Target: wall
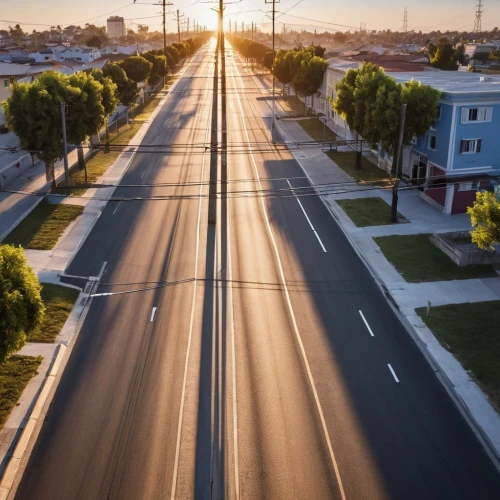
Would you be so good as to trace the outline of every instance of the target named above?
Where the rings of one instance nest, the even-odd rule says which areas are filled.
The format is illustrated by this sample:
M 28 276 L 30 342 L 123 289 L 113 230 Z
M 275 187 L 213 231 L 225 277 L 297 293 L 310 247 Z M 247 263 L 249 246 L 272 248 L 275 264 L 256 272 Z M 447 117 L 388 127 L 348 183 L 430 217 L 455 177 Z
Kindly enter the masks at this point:
M 486 103 L 482 104 L 480 101 L 472 102 L 466 106 L 457 106 L 456 131 L 453 146 L 453 156 L 450 169 L 454 171 L 458 171 L 466 169 L 480 169 L 484 167 L 493 167 L 493 169 L 500 169 L 500 99 L 496 104 Z M 491 121 L 483 122 L 462 123 L 462 108 L 487 107 L 492 109 Z M 460 153 L 460 145 L 462 139 L 481 139 L 481 151 L 477 153 Z

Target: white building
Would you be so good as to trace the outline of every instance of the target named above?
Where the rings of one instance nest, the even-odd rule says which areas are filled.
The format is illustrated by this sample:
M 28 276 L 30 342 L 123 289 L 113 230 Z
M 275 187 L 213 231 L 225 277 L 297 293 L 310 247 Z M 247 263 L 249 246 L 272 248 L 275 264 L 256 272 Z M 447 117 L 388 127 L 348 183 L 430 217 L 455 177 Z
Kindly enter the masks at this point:
M 126 29 L 125 25 L 124 18 L 119 16 L 112 16 L 107 19 L 107 30 L 109 38 L 119 38 L 126 35 Z

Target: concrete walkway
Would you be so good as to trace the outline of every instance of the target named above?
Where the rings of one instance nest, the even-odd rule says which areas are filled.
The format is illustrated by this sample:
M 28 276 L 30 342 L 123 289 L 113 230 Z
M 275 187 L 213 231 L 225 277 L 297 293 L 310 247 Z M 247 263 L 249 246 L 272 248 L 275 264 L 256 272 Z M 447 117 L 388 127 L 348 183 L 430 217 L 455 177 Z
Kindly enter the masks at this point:
M 284 139 L 291 144 L 290 151 L 301 166 L 313 185 L 320 185 L 316 192 L 322 194 L 322 199 L 343 230 L 357 252 L 379 282 L 383 284 L 396 303 L 406 325 L 444 375 L 445 384 L 454 392 L 455 398 L 464 415 L 471 421 L 500 457 L 500 416 L 491 405 L 483 392 L 452 354 L 442 347 L 433 334 L 415 312 L 415 308 L 425 306 L 430 302 L 435 306 L 451 304 L 500 300 L 500 278 L 477 279 L 422 283 L 407 283 L 385 257 L 372 238 L 378 236 L 420 234 L 436 232 L 465 231 L 471 228 L 467 214 L 445 215 L 422 199 L 417 190 L 402 191 L 399 196 L 399 211 L 410 223 L 357 228 L 335 201 L 341 199 L 367 197 L 380 197 L 390 204 L 392 195 L 388 189 L 361 190 L 351 183 L 352 179 L 317 146 L 297 147 L 292 143 L 311 139 L 296 121 L 279 119 L 276 124 Z M 332 190 L 323 186 L 329 183 L 337 183 Z

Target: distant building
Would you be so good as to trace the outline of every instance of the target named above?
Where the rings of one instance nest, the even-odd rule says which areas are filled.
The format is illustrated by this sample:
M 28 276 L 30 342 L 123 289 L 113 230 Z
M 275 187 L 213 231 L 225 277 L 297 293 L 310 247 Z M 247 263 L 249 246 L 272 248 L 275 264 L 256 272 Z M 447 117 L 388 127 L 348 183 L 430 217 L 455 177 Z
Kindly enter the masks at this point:
M 121 37 L 126 35 L 126 29 L 125 25 L 124 18 L 119 16 L 112 16 L 107 19 L 107 30 L 109 38 L 115 38 L 117 39 Z
M 472 58 L 478 54 L 488 54 L 493 50 L 500 50 L 500 40 L 494 40 L 489 43 L 465 44 L 465 54 L 468 59 Z

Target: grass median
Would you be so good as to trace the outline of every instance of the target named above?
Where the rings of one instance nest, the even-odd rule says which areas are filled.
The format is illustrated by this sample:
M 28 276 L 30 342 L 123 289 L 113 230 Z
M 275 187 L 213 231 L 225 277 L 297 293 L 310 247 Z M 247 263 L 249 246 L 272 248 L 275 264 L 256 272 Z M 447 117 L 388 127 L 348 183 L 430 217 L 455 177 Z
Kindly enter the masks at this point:
M 357 182 L 370 182 L 370 184 L 381 186 L 386 186 L 392 184 L 387 173 L 369 160 L 364 156 L 362 156 L 361 165 L 361 169 L 356 168 L 356 151 L 348 152 L 326 152 L 327 156 L 339 166 L 343 170 Z
M 376 237 L 374 240 L 386 257 L 407 282 L 426 282 L 495 277 L 498 276 L 491 266 L 481 265 L 462 267 L 457 266 L 449 257 L 429 241 L 430 234 Z
M 41 356 L 36 357 L 30 356 L 13 355 L 7 358 L 0 366 L 0 428 L 3 426 L 26 386 L 33 376 L 37 375 L 37 370 L 43 359 Z
M 336 200 L 337 203 L 357 227 L 375 226 L 392 224 L 389 205 L 380 197 L 375 197 L 371 198 L 344 199 Z M 406 222 L 406 220 L 398 211 L 398 217 L 400 222 Z
M 297 120 L 297 122 L 311 138 L 315 141 L 336 141 L 336 136 L 334 132 L 320 120 L 317 118 L 309 118 Z
M 496 407 L 500 412 L 500 337 L 499 333 L 500 317 L 500 301 L 446 305 L 431 308 L 430 315 L 426 315 L 426 308 L 415 309 L 425 323 L 434 333 L 439 342 L 459 360 L 465 369 L 470 371 Z
M 42 283 L 43 288 L 41 293 L 42 299 L 46 308 L 45 314 L 42 326 L 38 331 L 33 333 L 28 337 L 28 341 L 33 342 L 52 343 L 59 334 L 71 311 L 79 295 L 79 290 L 59 285 L 48 283 Z
M 6 244 L 19 245 L 26 249 L 49 250 L 53 248 L 58 240 L 70 223 L 76 219 L 83 211 L 83 207 L 63 204 L 55 205 L 48 203 L 44 200 L 17 226 L 6 237 L 2 242 Z

